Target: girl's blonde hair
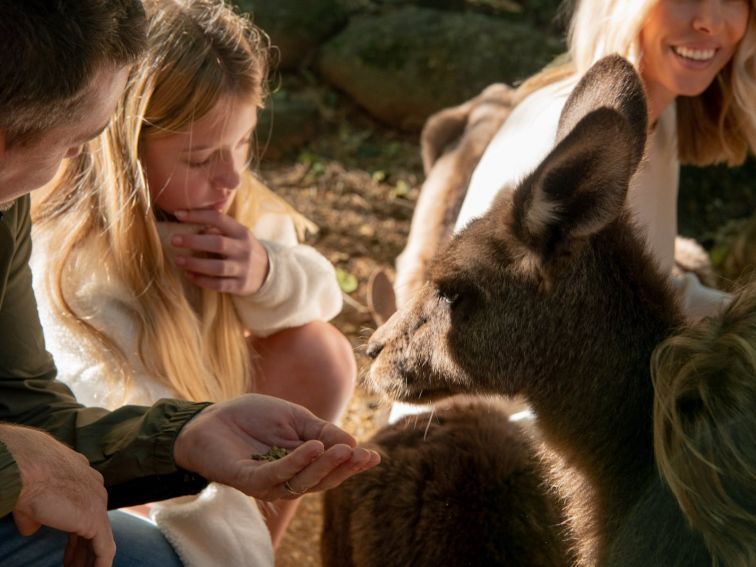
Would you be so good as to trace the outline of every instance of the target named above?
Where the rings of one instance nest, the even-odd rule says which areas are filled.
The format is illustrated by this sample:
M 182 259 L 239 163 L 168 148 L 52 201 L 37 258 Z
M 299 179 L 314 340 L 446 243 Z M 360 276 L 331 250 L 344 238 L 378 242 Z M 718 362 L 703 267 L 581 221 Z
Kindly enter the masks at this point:
M 732 165 L 742 164 L 748 153 L 756 150 L 756 105 L 752 96 L 756 89 L 756 0 L 750 0 L 750 14 L 746 32 L 732 59 L 703 93 L 695 97 L 677 97 L 678 152 L 682 163 L 697 165 L 706 165 L 722 162 Z M 619 53 L 638 67 L 642 56 L 639 49 L 639 35 L 648 14 L 658 0 L 579 0 L 571 21 L 568 39 L 568 52 L 542 71 L 522 84 L 518 96 L 520 100 L 537 89 L 560 80 L 575 73 L 582 75 L 597 61 L 608 54 Z
M 224 400 L 251 389 L 253 365 L 244 330 L 229 295 L 196 288 L 196 297 L 190 297 L 179 272 L 165 254 L 158 234 L 155 215 L 139 157 L 141 140 L 179 133 L 210 111 L 222 96 L 234 96 L 261 106 L 265 98 L 269 43 L 266 35 L 221 0 L 144 0 L 148 21 L 148 46 L 146 56 L 132 68 L 124 94 L 109 127 L 76 158 L 68 161 L 41 203 L 35 205 L 35 220 L 50 236 L 52 306 L 71 331 L 84 338 L 97 356 L 117 359 L 118 377 L 127 383 L 133 373 L 119 347 L 103 332 L 94 327 L 72 308 L 70 300 L 77 287 L 63 276 L 77 275 L 65 269 L 75 249 L 86 240 L 103 243 L 107 253 L 101 262 L 115 280 L 123 282 L 134 301 L 128 305 L 138 323 L 138 354 L 147 372 L 176 392 L 179 397 L 195 400 Z M 253 205 L 249 197 L 251 174 L 245 174 L 228 213 L 248 226 Z
M 731 305 L 718 317 L 704 319 L 661 344 L 654 353 L 652 363 L 655 391 L 654 418 L 654 436 L 657 461 L 661 471 L 694 529 L 701 532 L 714 558 L 723 565 L 741 567 L 756 565 L 756 420 L 756 278 L 735 297 Z

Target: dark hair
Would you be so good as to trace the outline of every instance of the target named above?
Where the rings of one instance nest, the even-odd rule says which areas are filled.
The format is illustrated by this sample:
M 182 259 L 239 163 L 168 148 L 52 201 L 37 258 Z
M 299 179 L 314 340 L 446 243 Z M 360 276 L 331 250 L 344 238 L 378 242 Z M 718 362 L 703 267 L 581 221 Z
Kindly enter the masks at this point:
M 140 0 L 0 0 L 0 128 L 5 131 L 7 144 L 26 141 L 42 131 L 73 117 L 76 104 L 97 70 L 104 64 L 119 66 L 132 62 L 141 52 L 145 43 L 145 14 Z

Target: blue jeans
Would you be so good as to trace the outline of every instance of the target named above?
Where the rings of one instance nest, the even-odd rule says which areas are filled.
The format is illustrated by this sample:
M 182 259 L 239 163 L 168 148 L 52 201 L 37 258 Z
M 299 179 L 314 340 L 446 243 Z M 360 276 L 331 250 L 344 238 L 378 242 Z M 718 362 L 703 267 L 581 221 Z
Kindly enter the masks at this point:
M 114 511 L 109 513 L 117 549 L 114 562 L 114 567 L 182 567 L 182 563 L 156 526 L 146 521 L 123 512 Z M 20 535 L 16 529 L 11 513 L 0 520 L 0 564 L 4 567 L 61 567 L 68 534 L 44 527 L 32 536 L 26 537 Z

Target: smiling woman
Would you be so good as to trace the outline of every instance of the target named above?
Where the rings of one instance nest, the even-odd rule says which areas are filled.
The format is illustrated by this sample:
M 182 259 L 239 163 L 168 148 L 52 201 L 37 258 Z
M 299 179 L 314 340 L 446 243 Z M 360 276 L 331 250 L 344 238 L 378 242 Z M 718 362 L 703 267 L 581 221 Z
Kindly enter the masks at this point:
M 640 33 L 639 45 L 641 54 L 640 69 L 647 91 L 652 119 L 659 116 L 678 96 L 694 97 L 702 94 L 731 60 L 748 27 L 749 5 L 748 0 L 712 1 L 691 1 L 668 0 L 656 2 L 650 9 Z

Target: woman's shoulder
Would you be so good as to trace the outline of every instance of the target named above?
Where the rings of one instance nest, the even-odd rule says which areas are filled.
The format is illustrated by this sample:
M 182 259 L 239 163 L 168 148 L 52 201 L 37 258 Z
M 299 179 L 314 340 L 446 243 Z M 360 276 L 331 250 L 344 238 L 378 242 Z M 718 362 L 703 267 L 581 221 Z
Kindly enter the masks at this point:
M 527 155 L 534 155 L 537 147 L 547 151 L 553 146 L 561 113 L 567 99 L 577 83 L 577 76 L 570 77 L 542 87 L 527 95 L 515 108 L 495 136 L 486 152 L 492 151 L 496 152 L 498 146 L 506 145 L 508 150 L 516 155 L 522 151 L 525 161 L 534 161 L 527 159 Z M 512 163 L 521 163 L 519 158 Z
M 570 77 L 542 87 L 529 94 L 516 106 L 490 142 L 473 172 L 467 194 L 456 223 L 456 230 L 462 228 L 469 220 L 485 213 L 499 192 L 511 190 L 534 169 L 554 146 L 560 114 L 569 95 L 577 82 L 577 76 Z

